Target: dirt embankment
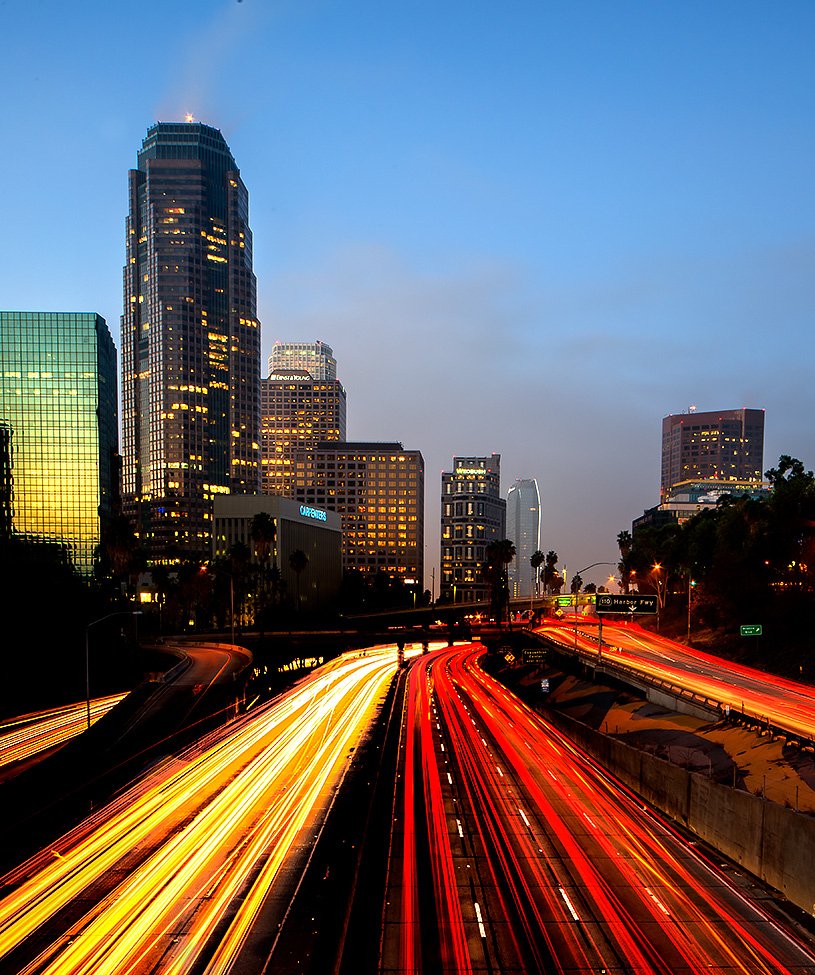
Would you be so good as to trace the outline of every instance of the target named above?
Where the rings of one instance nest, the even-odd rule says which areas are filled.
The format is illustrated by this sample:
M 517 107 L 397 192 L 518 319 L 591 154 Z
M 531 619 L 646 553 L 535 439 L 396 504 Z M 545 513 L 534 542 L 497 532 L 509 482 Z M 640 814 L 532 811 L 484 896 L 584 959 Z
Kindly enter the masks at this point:
M 486 664 L 492 675 L 516 692 L 531 706 L 558 710 L 601 732 L 690 769 L 800 811 L 815 814 L 815 754 L 780 737 L 774 737 L 757 725 L 744 725 L 729 721 L 706 722 L 702 719 L 678 713 L 651 703 L 632 692 L 595 683 L 551 667 L 500 666 L 494 661 Z M 549 693 L 541 692 L 541 678 L 549 679 Z

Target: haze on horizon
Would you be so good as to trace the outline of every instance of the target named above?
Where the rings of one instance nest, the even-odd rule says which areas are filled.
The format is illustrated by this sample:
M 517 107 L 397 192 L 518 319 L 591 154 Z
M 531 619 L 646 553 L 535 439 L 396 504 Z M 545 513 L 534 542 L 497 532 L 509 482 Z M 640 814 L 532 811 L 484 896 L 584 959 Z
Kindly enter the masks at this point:
M 426 465 L 426 586 L 439 559 L 439 477 L 457 455 L 501 454 L 503 496 L 516 477 L 537 477 L 543 504 L 543 550 L 556 549 L 569 572 L 617 556 L 616 534 L 658 500 L 661 419 L 686 409 L 766 408 L 765 470 L 786 452 L 815 468 L 813 359 L 815 152 L 813 128 L 815 9 L 809 2 L 619 3 L 408 3 L 230 0 L 144 1 L 138 11 L 93 0 L 70 6 L 46 1 L 3 7 L 0 70 L 6 92 L 2 308 L 9 310 L 88 310 L 104 315 L 118 343 L 128 172 L 150 123 L 192 116 L 223 131 L 249 191 L 265 363 L 273 341 L 323 340 L 333 348 L 348 396 L 348 439 L 398 441 L 423 453 Z

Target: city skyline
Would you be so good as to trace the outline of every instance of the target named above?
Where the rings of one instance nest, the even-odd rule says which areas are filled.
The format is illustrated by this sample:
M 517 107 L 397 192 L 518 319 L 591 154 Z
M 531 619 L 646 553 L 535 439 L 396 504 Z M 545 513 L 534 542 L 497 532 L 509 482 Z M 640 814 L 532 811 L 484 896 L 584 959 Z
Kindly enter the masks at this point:
M 16 236 L 4 246 L 5 308 L 96 311 L 108 321 L 119 349 L 126 179 L 138 141 L 156 120 L 183 120 L 187 114 L 224 132 L 250 191 L 264 363 L 275 341 L 327 341 L 336 352 L 348 398 L 348 436 L 358 441 L 398 439 L 422 452 L 426 463 L 426 582 L 438 556 L 438 483 L 450 456 L 501 453 L 505 483 L 533 474 L 550 518 L 540 544 L 570 569 L 616 557 L 615 535 L 659 499 L 661 419 L 695 405 L 704 412 L 745 407 L 766 410 L 764 467 L 786 452 L 815 468 L 815 440 L 807 421 L 811 408 L 813 208 L 811 119 L 815 70 L 808 55 L 815 11 L 802 2 L 771 9 L 757 3 L 690 4 L 669 11 L 635 3 L 552 11 L 522 2 L 497 19 L 472 7 L 393 6 L 354 2 L 341 13 L 324 2 L 289 8 L 209 1 L 166 9 L 148 1 L 144 16 L 160 16 L 176 46 L 145 50 L 137 84 L 120 67 L 119 49 L 109 38 L 126 35 L 127 13 L 93 1 L 76 11 L 54 4 L 6 12 L 5 87 L 18 92 L 8 108 L 7 137 L 16 149 L 7 164 L 9 220 Z

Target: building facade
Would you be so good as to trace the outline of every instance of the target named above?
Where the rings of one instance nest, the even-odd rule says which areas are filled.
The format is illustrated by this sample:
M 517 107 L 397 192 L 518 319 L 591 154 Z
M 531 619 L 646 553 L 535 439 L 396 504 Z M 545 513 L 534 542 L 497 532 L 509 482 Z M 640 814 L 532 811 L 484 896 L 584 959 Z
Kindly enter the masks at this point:
M 262 493 L 295 498 L 295 457 L 297 453 L 314 448 L 320 441 L 346 441 L 346 394 L 339 380 L 314 379 L 307 371 L 291 369 L 270 374 L 269 378 L 261 380 L 261 441 Z
M 129 178 L 129 204 L 122 326 L 123 505 L 151 561 L 208 557 L 212 540 L 213 497 L 220 494 L 258 492 L 260 485 L 259 425 L 260 329 L 256 314 L 256 283 L 252 268 L 252 240 L 248 215 L 248 194 L 230 150 L 217 128 L 191 123 L 158 123 L 150 128 Z
M 506 505 L 506 537 L 515 544 L 516 554 L 514 559 L 508 566 L 508 580 L 511 598 L 531 596 L 536 574 L 531 565 L 531 558 L 540 548 L 540 536 L 541 518 L 540 499 L 537 482 L 533 479 L 517 479 L 508 491 Z
M 662 454 L 660 500 L 665 502 L 680 483 L 698 480 L 709 481 L 737 481 L 762 482 L 763 469 L 764 411 L 756 409 L 739 409 L 730 411 L 708 412 L 692 412 L 664 417 L 662 425 Z
M 482 570 L 485 560 L 486 547 L 492 542 L 504 539 L 506 530 L 506 502 L 500 495 L 500 454 L 493 454 L 489 457 L 454 457 L 452 472 L 442 472 L 441 523 L 441 570 L 440 599 L 449 602 L 477 602 L 489 599 L 488 585 Z
M 319 341 L 312 343 L 275 343 L 268 361 L 269 374 L 299 370 L 305 370 L 314 380 L 333 381 L 337 379 L 337 364 L 331 347 Z
M 424 586 L 424 461 L 420 451 L 404 449 L 401 443 L 344 443 L 322 442 L 314 449 L 296 453 L 295 497 L 299 503 L 323 507 L 341 514 L 343 529 L 343 564 L 345 569 L 356 569 L 368 576 L 381 572 L 403 580 L 408 585 Z
M 252 518 L 260 512 L 268 513 L 275 523 L 276 536 L 268 564 L 278 567 L 288 595 L 299 600 L 298 607 L 306 611 L 320 611 L 332 608 L 339 598 L 342 578 L 342 520 L 340 515 L 326 509 L 300 504 L 290 499 L 260 495 L 219 495 L 214 501 L 213 558 L 226 557 L 232 545 L 240 542 L 248 547 L 256 561 L 251 533 Z M 306 554 L 308 562 L 299 575 L 290 566 L 290 555 L 299 550 Z
M 115 348 L 105 320 L 94 313 L 1 312 L 0 321 L 0 531 L 27 541 L 56 546 L 58 556 L 70 562 L 78 573 L 89 578 L 93 573 L 95 547 L 100 543 L 102 527 L 119 502 L 117 360 Z

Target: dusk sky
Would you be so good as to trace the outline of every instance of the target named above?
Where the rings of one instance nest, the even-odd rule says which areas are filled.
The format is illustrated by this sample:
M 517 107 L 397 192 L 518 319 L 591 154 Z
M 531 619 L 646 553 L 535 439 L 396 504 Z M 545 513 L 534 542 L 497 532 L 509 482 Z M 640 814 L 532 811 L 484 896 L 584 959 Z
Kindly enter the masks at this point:
M 149 124 L 193 117 L 223 131 L 248 187 L 263 340 L 263 375 L 273 341 L 324 341 L 333 348 L 348 397 L 348 440 L 396 440 L 423 453 L 426 466 L 426 585 L 438 594 L 440 476 L 456 455 L 501 454 L 503 496 L 516 478 L 537 477 L 543 503 L 542 549 L 555 549 L 570 574 L 591 562 L 617 559 L 616 534 L 659 500 L 661 420 L 670 412 L 766 408 L 765 471 L 785 452 L 815 468 L 815 328 L 815 2 L 708 0 L 701 2 L 413 0 L 143 0 L 139 3 L 0 0 L 0 75 L 3 93 L 2 310 L 96 311 L 107 320 L 118 346 L 128 177 Z M 584 578 L 604 582 L 603 569 Z

